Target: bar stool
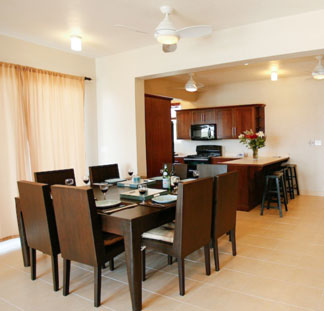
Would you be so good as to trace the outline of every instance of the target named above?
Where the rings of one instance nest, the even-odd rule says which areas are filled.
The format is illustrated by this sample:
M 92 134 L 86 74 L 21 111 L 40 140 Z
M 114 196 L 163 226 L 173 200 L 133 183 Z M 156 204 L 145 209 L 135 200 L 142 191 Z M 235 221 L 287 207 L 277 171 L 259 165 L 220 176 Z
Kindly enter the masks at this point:
M 271 208 L 275 208 L 279 209 L 279 213 L 281 218 L 282 216 L 282 212 L 281 197 L 283 198 L 283 202 L 285 206 L 285 210 L 288 211 L 287 204 L 287 196 L 284 179 L 284 174 L 282 171 L 278 171 L 266 176 L 265 187 L 262 200 L 261 211 L 261 215 L 263 215 L 264 207 L 266 198 L 268 200 L 267 205 L 267 209 Z M 270 203 L 272 202 L 277 202 L 277 206 L 270 207 Z M 274 195 L 276 198 L 274 201 L 272 198 Z
M 284 184 L 286 189 L 286 200 L 288 203 L 288 192 L 289 194 L 290 199 L 294 199 L 294 190 L 292 185 L 292 181 L 290 177 L 289 168 L 283 166 L 280 171 L 284 172 L 283 173 Z
M 297 168 L 296 170 L 297 165 L 295 164 L 286 164 L 282 166 L 288 169 L 288 179 L 290 180 L 291 186 L 291 191 L 294 198 L 295 192 L 296 189 L 297 195 L 300 195 L 298 180 L 297 175 Z

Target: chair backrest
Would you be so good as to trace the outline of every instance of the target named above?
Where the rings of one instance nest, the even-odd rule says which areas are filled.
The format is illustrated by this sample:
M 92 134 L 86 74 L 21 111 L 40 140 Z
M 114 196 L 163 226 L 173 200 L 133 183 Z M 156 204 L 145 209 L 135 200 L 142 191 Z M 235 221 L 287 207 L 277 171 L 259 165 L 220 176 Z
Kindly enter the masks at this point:
M 119 173 L 118 164 L 107 164 L 109 165 L 105 165 L 95 166 L 89 167 L 90 178 L 90 182 L 91 184 L 96 183 L 98 183 L 102 182 L 107 179 L 119 178 L 120 177 Z
M 56 185 L 52 187 L 53 203 L 57 225 L 58 235 L 60 243 L 62 257 L 65 259 L 75 261 L 94 266 L 99 264 L 103 264 L 104 252 L 104 244 L 102 235 L 100 222 L 96 210 L 93 192 L 90 187 L 73 187 Z
M 177 176 L 181 178 L 179 179 L 184 179 L 188 178 L 188 165 L 186 164 L 178 163 L 174 163 L 175 176 Z M 166 163 L 167 165 L 168 170 L 171 174 L 172 167 L 172 163 Z
M 178 196 L 176 210 L 176 221 L 175 234 L 173 246 L 180 256 L 186 256 L 201 247 L 209 243 L 211 235 L 212 210 L 213 194 L 213 178 L 204 178 L 178 184 Z
M 48 185 L 34 182 L 24 181 L 18 181 L 19 196 L 20 204 L 23 216 L 26 235 L 28 246 L 41 251 L 49 255 L 55 255 L 60 253 L 59 241 L 58 238 L 55 217 Z
M 235 227 L 236 223 L 236 214 L 238 202 L 238 173 L 235 171 L 219 175 L 214 178 L 213 210 L 212 236 L 216 238 L 221 236 Z
M 74 169 L 69 169 L 55 170 L 51 171 L 37 172 L 34 173 L 34 178 L 36 182 L 47 184 L 50 186 L 55 184 L 59 184 L 63 185 L 65 184 L 65 180 L 71 178 L 74 180 L 74 186 L 75 184 L 75 178 Z
M 227 165 L 217 164 L 199 164 L 197 165 L 197 169 L 199 172 L 199 177 L 203 178 L 208 177 L 213 177 L 218 175 L 221 174 L 227 173 Z

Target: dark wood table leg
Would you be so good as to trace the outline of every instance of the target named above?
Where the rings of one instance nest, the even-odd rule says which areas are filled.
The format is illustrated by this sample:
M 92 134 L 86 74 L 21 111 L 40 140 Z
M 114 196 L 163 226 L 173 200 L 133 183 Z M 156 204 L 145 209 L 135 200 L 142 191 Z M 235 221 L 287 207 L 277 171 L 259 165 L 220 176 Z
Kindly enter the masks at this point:
M 27 243 L 26 235 L 24 225 L 23 218 L 20 207 L 20 203 L 19 198 L 15 198 L 16 208 L 17 221 L 18 225 L 20 239 L 22 252 L 24 266 L 26 267 L 30 266 L 30 255 L 29 257 L 30 252 L 29 247 Z
M 125 253 L 127 268 L 128 278 L 130 293 L 132 304 L 132 311 L 138 311 L 142 310 L 142 283 L 141 252 L 141 233 L 138 226 L 132 222 L 124 224 L 123 229 L 124 237 Z

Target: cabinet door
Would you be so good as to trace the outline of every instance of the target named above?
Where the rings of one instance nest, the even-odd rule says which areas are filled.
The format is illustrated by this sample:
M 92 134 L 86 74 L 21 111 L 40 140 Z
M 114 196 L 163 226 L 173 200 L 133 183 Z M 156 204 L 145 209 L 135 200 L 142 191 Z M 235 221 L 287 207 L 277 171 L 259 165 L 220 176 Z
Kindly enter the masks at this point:
M 192 114 L 192 124 L 212 124 L 216 123 L 215 113 L 215 109 L 201 109 L 197 110 L 194 110 Z
M 241 108 L 233 108 L 234 112 L 234 123 L 235 121 L 234 130 L 234 137 L 236 138 L 242 133 L 247 130 L 253 129 L 251 130 L 255 131 L 256 130 L 255 117 L 255 108 L 253 107 L 243 107 Z
M 178 111 L 177 112 L 177 139 L 189 139 L 191 138 L 190 129 L 191 131 L 192 117 L 192 111 L 180 110 Z
M 227 109 L 217 109 L 216 112 L 217 135 L 218 140 L 219 139 L 229 139 L 234 138 L 233 117 L 233 110 L 234 109 L 231 108 Z

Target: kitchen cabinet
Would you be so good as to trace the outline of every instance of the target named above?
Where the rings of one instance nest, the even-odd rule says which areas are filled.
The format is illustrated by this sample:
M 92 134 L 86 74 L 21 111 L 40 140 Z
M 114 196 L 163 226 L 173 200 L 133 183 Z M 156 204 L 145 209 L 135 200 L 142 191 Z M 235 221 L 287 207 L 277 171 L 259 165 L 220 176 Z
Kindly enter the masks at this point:
M 233 138 L 233 132 L 234 134 L 233 127 L 233 110 L 230 108 L 226 108 L 222 109 L 216 109 L 216 114 L 217 134 L 217 139 L 229 139 Z
M 229 106 L 208 108 L 204 109 L 195 109 L 181 110 L 177 111 L 177 139 L 190 139 L 190 129 L 192 124 L 217 124 L 217 139 L 237 139 L 240 134 L 244 131 L 252 129 L 254 132 L 265 131 L 264 104 L 255 104 L 251 105 Z
M 192 110 L 178 110 L 177 113 L 177 139 L 190 139 L 191 137 L 191 133 L 190 133 L 192 121 L 192 114 L 193 116 Z
M 215 113 L 215 109 L 198 109 L 192 111 L 192 124 L 215 124 L 216 122 Z

